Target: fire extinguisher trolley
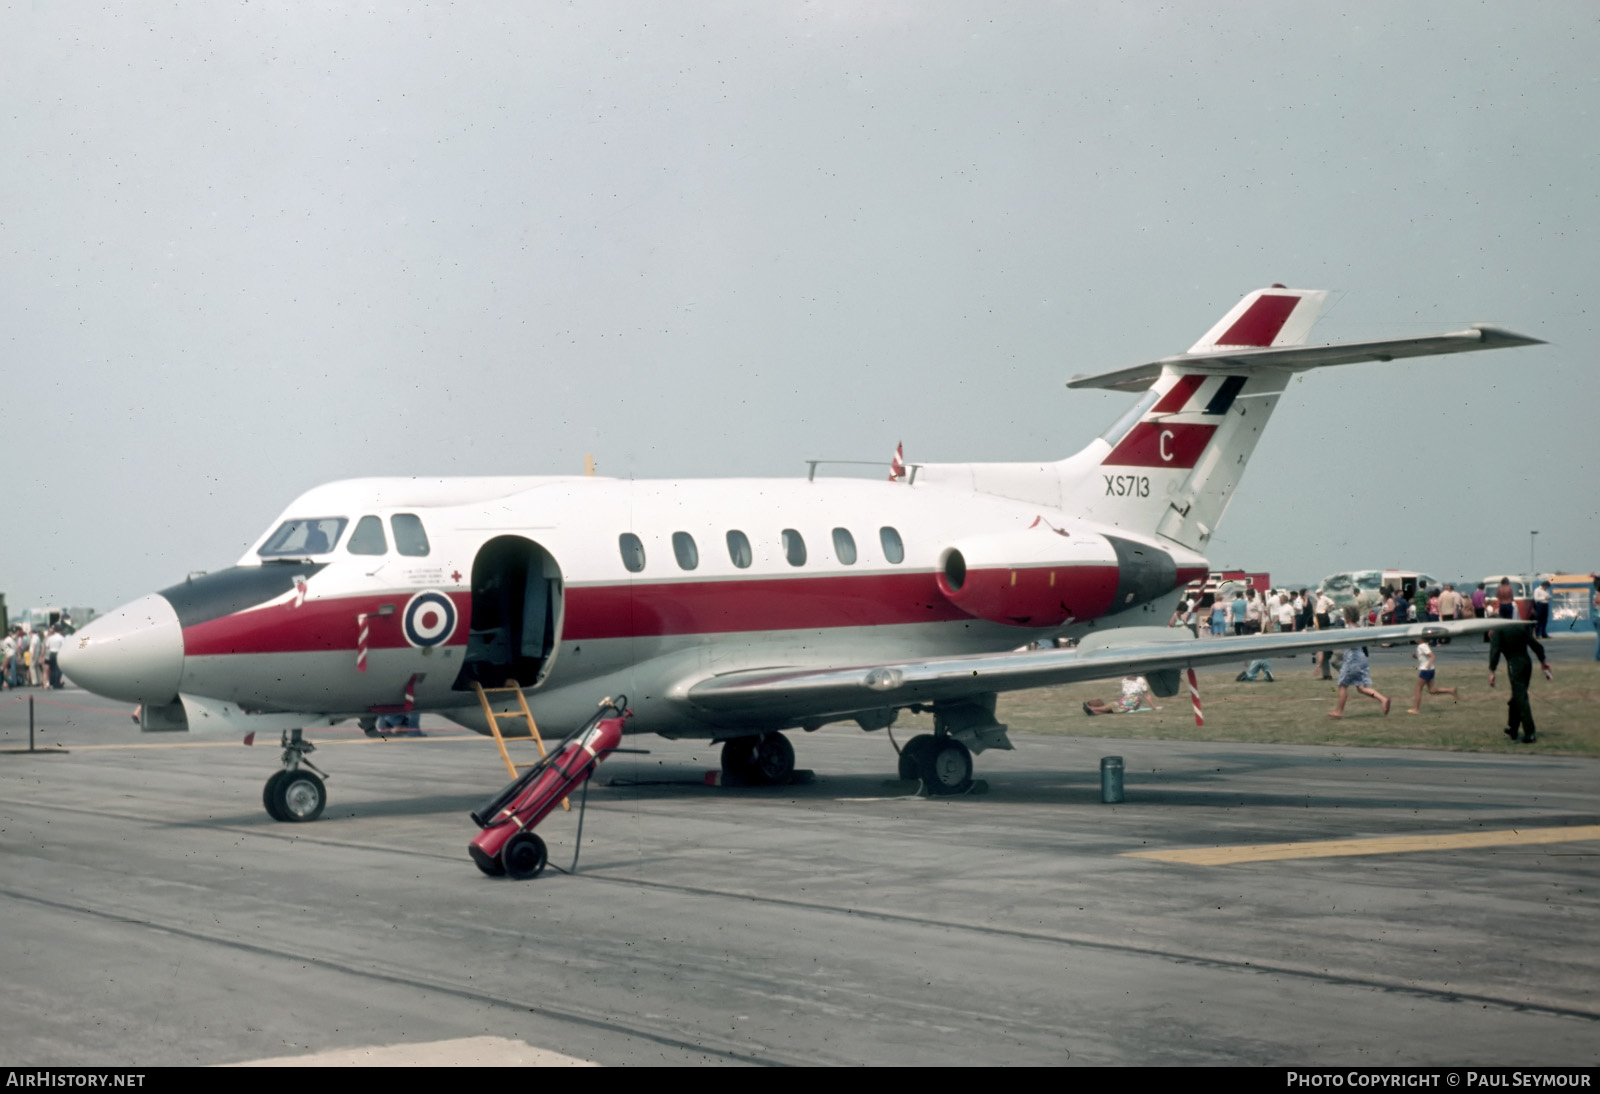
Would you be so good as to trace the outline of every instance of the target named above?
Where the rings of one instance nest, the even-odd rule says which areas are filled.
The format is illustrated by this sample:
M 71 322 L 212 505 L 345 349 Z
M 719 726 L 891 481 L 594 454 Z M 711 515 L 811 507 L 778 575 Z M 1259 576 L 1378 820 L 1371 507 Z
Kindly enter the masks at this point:
M 536 877 L 545 867 L 548 857 L 546 843 L 532 830 L 577 787 L 584 786 L 600 762 L 621 749 L 622 727 L 631 713 L 626 706 L 626 697 L 603 700 L 594 716 L 471 816 L 482 830 L 469 844 L 469 853 L 480 870 L 487 875 L 526 879 Z M 578 840 L 581 847 L 583 811 L 580 807 Z

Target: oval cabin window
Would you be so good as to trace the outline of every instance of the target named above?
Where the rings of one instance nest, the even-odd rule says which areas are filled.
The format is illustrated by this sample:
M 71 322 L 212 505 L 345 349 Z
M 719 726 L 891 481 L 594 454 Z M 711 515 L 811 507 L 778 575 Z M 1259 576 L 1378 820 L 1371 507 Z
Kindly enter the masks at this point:
M 899 532 L 892 527 L 885 526 L 880 529 L 880 541 L 886 560 L 893 564 L 898 564 L 904 561 L 904 547 Z
M 798 567 L 804 565 L 806 561 L 806 549 L 803 538 L 797 530 L 791 529 L 784 529 L 782 533 L 782 540 L 785 556 L 790 565 Z
M 836 556 L 841 564 L 852 565 L 857 561 L 857 550 L 853 536 L 848 529 L 839 527 L 832 530 L 832 537 Z
M 619 548 L 624 565 L 629 572 L 636 573 L 641 572 L 645 566 L 645 552 L 641 540 L 634 533 L 624 533 L 619 536 Z
M 681 569 L 688 571 L 696 569 L 698 565 L 698 551 L 693 537 L 688 533 L 682 531 L 673 533 L 672 540 L 674 552 L 677 562 Z
M 750 542 L 748 538 L 742 531 L 731 530 L 725 535 L 730 559 L 737 568 L 748 568 L 752 565 L 753 556 Z

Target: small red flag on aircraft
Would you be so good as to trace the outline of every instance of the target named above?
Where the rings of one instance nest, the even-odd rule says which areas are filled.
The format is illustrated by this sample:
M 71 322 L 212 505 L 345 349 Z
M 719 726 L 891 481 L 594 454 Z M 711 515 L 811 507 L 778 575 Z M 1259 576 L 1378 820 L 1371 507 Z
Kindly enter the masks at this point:
M 906 473 L 903 450 L 903 442 L 897 444 L 891 463 L 889 481 L 893 482 L 905 477 Z

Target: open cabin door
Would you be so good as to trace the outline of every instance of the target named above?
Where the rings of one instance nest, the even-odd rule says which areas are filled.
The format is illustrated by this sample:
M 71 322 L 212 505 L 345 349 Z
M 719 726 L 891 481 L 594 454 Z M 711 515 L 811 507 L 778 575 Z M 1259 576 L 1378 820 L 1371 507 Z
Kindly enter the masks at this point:
M 536 686 L 550 670 L 560 632 L 562 605 L 561 571 L 552 556 L 538 544 L 520 536 L 507 536 L 492 538 L 480 548 L 473 563 L 468 646 L 462 668 L 453 686 L 458 690 L 468 690 L 475 681 L 486 687 L 500 687 L 513 679 L 527 689 Z

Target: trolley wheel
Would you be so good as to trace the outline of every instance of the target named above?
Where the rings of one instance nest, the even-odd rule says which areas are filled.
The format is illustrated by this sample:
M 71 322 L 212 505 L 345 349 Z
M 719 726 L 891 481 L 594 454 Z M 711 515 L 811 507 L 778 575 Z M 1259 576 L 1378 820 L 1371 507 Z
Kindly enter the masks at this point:
M 283 822 L 289 819 L 281 810 L 277 800 L 278 785 L 286 772 L 281 769 L 271 775 L 264 785 L 263 792 L 263 804 L 268 815 L 276 821 Z
M 973 764 L 970 751 L 958 741 L 948 738 L 934 741 L 931 747 L 920 756 L 922 772 L 921 777 L 926 791 L 933 795 L 951 795 L 962 794 L 969 790 L 973 783 Z
M 326 791 L 322 780 L 309 770 L 281 771 L 272 790 L 272 799 L 276 807 L 276 819 L 297 823 L 314 821 L 320 816 L 326 803 Z
M 911 738 L 901 749 L 898 760 L 898 772 L 900 780 L 911 781 L 923 779 L 922 757 L 935 742 L 935 738 L 930 734 L 921 734 Z
M 506 869 L 499 859 L 482 850 L 475 845 L 469 845 L 469 854 L 481 872 L 490 877 L 505 877 Z
M 547 864 L 547 848 L 543 840 L 534 833 L 523 831 L 509 839 L 500 853 L 505 874 L 516 880 L 524 880 L 536 877 Z

